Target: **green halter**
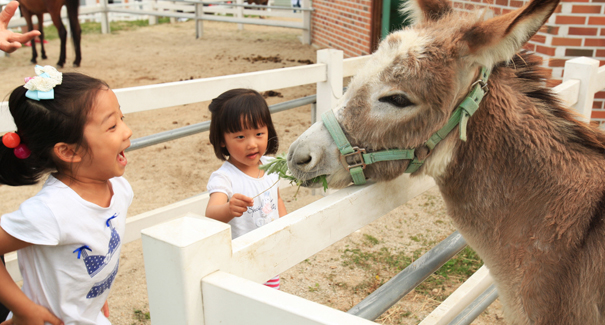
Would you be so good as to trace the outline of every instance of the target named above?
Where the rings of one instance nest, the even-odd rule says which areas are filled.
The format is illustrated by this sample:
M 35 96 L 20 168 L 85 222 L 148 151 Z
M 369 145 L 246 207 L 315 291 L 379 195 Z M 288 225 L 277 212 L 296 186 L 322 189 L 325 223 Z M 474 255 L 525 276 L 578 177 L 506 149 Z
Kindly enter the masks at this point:
M 322 113 L 322 120 L 335 142 L 341 154 L 340 159 L 342 164 L 351 174 L 354 184 L 359 185 L 365 184 L 366 180 L 363 171 L 367 165 L 380 161 L 403 160 L 412 160 L 404 173 L 413 173 L 421 167 L 424 161 L 415 156 L 415 148 L 405 149 L 390 149 L 374 152 L 366 152 L 365 148 L 354 147 L 350 144 L 340 126 L 332 110 Z M 481 101 L 488 90 L 487 85 L 487 81 L 491 71 L 482 66 L 479 79 L 471 85 L 472 89 L 467 96 L 458 106 L 454 111 L 445 126 L 435 133 L 424 144 L 431 152 L 438 143 L 446 137 L 455 127 L 459 125 L 460 137 L 461 141 L 466 141 L 466 129 L 468 120 L 477 110 Z M 348 163 L 348 158 L 354 159 L 352 164 Z

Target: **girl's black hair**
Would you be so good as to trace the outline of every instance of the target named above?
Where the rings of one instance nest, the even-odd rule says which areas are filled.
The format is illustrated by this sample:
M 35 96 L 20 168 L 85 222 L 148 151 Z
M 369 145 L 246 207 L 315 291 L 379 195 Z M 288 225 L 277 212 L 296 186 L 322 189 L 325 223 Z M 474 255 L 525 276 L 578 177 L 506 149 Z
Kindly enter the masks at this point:
M 226 91 L 210 102 L 209 109 L 212 114 L 211 121 L 209 139 L 214 148 L 215 155 L 222 160 L 226 160 L 229 154 L 226 148 L 222 146 L 224 143 L 224 133 L 233 133 L 242 131 L 244 129 L 267 127 L 268 131 L 268 142 L 266 154 L 276 154 L 279 144 L 276 132 L 272 122 L 270 111 L 264 98 L 256 90 L 239 88 Z
M 76 144 L 77 147 L 86 146 L 83 135 L 84 127 L 98 91 L 109 88 L 105 82 L 79 73 L 63 73 L 62 83 L 54 88 L 54 99 L 36 101 L 25 96 L 27 89 L 22 86 L 15 88 L 9 98 L 9 109 L 17 128 L 16 133 L 21 137 L 21 143 L 25 144 L 31 151 L 31 155 L 25 159 L 20 159 L 16 157 L 12 149 L 7 147 L 0 143 L 0 183 L 15 186 L 36 184 L 41 176 L 47 172 L 56 170 L 60 167 L 53 157 L 53 147 L 58 143 Z

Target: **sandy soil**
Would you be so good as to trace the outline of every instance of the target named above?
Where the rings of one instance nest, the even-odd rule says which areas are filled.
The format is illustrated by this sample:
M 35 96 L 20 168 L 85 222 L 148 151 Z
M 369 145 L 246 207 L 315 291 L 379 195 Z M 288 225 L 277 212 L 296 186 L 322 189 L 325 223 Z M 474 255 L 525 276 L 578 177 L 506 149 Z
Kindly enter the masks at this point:
M 107 81 L 112 89 L 271 69 L 315 62 L 317 49 L 299 43 L 300 31 L 262 26 L 246 26 L 245 30 L 238 31 L 235 24 L 206 22 L 204 38 L 196 41 L 193 22 L 159 25 L 114 33 L 110 35 L 90 34 L 83 35 L 82 66 L 78 69 L 69 67 L 74 55 L 69 51 L 65 71 L 78 71 Z M 345 311 L 351 308 L 393 274 L 381 270 L 375 275 L 366 269 L 345 265 L 346 253 L 357 247 L 369 247 L 376 252 L 386 249 L 392 252 L 412 256 L 415 251 L 429 248 L 455 230 L 445 214 L 443 202 L 437 189 L 433 189 L 282 274 L 282 290 L 289 293 Z M 209 175 L 222 164 L 213 156 L 207 133 L 203 133 L 128 153 L 129 165 L 125 175 L 134 188 L 135 197 L 128 215 L 133 216 L 192 196 L 204 191 Z M 141 244 L 140 240 L 123 246 L 120 269 L 109 299 L 112 323 L 118 325 L 145 324 L 148 306 Z M 209 119 L 208 102 L 126 115 L 126 121 L 133 130 L 133 139 Z M 386 324 L 416 324 L 434 308 L 458 284 L 453 281 L 426 294 L 414 290 L 377 321 Z M 12 89 L 21 84 L 24 77 L 33 75 L 29 49 L 25 48 L 0 61 L 1 80 L 0 99 L 5 100 Z M 280 141 L 280 152 L 286 151 L 291 142 L 310 125 L 310 106 L 275 114 L 274 120 Z M 1 211 L 14 211 L 25 198 L 35 194 L 40 186 L 14 188 L 0 185 Z M 294 188 L 281 192 L 289 212 L 322 197 L 311 195 L 311 191 L 303 189 L 294 200 Z M 267 98 L 268 103 L 272 104 L 313 94 L 316 86 L 308 85 L 295 88 L 275 90 L 281 95 Z M 503 324 L 500 306 L 497 302 L 477 320 L 476 324 Z M 38 63 L 54 65 L 58 58 L 59 40 L 51 40 L 47 46 L 48 60 Z M 368 238 L 376 238 L 376 242 L 368 243 Z

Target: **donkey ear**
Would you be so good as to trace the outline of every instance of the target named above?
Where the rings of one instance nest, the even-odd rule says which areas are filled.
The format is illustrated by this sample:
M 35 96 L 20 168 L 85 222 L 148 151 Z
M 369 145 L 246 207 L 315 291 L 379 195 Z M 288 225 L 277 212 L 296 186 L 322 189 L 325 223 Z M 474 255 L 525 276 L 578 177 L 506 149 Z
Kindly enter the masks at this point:
M 431 21 L 436 21 L 453 11 L 451 5 L 445 0 L 410 0 L 403 3 L 405 4 L 401 6 L 401 12 L 403 17 L 410 17 L 408 18 L 413 23 L 423 23 Z
M 489 66 L 488 62 L 493 63 L 509 59 L 535 34 L 546 21 L 557 7 L 559 0 L 534 0 L 525 7 L 518 9 L 507 14 L 478 23 L 465 32 L 462 38 L 467 44 L 471 53 L 480 56 L 477 61 L 486 61 L 482 63 Z

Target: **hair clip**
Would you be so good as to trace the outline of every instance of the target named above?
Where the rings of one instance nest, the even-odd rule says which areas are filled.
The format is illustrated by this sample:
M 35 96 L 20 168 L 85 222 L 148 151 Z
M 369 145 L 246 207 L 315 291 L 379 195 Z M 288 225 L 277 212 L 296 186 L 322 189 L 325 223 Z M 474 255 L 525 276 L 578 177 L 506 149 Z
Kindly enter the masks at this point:
M 37 76 L 25 78 L 25 83 L 24 87 L 28 90 L 25 95 L 28 98 L 39 101 L 39 100 L 44 99 L 42 100 L 54 99 L 54 87 L 62 83 L 62 73 L 58 71 L 53 66 L 43 66 L 36 65 L 35 70 Z
M 2 143 L 8 148 L 13 148 L 13 151 L 16 157 L 20 159 L 25 159 L 29 157 L 31 153 L 28 147 L 24 144 L 20 143 L 20 138 L 18 134 L 13 132 L 7 132 L 2 138 Z

